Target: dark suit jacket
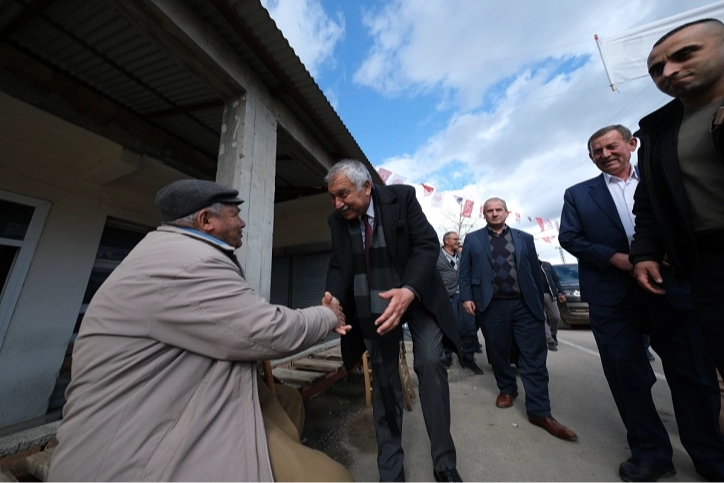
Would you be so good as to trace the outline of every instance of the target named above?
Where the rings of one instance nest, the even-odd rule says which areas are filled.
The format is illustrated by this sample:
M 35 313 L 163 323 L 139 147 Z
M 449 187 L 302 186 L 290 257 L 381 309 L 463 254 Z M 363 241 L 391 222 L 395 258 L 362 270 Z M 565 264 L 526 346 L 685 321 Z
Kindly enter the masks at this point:
M 466 235 L 459 269 L 460 301 L 474 301 L 478 312 L 485 311 L 493 297 L 495 276 L 490 242 L 487 226 Z M 535 317 L 543 321 L 545 320 L 541 271 L 532 235 L 516 229 L 508 228 L 511 232 L 515 249 L 516 266 L 518 277 L 518 281 L 524 301 Z
M 426 218 L 416 198 L 414 187 L 402 185 L 385 186 L 374 185 L 372 195 L 376 210 L 382 219 L 374 222 L 381 223 L 391 260 L 401 279 L 401 286 L 409 286 L 416 292 L 420 302 L 435 317 L 444 336 L 444 343 L 460 355 L 459 335 L 447 292 L 436 267 L 439 249 L 437 234 Z M 365 350 L 362 334 L 356 323 L 356 313 L 353 289 L 354 269 L 351 243 L 361 243 L 361 240 L 350 240 L 347 221 L 336 211 L 329 216 L 328 222 L 331 228 L 332 252 L 327 274 L 326 289 L 339 300 L 344 309 L 347 320 L 354 328 L 340 340 L 344 365 L 349 369 L 358 362 Z
M 544 273 L 545 278 L 542 283 L 548 283 L 550 287 L 551 295 L 555 298 L 557 295 L 565 293 L 564 292 L 560 282 L 558 275 L 549 262 L 541 261 L 541 267 Z M 544 292 L 546 292 L 545 285 L 544 286 Z
M 562 247 L 578 258 L 581 293 L 582 300 L 599 305 L 616 305 L 624 298 L 627 288 L 634 278 L 608 263 L 615 252 L 629 253 L 628 239 L 612 197 L 602 174 L 598 176 L 568 188 L 565 193 L 559 233 L 559 241 Z
M 695 261 L 696 247 L 693 220 L 689 207 L 689 201 L 683 182 L 678 156 L 678 135 L 683 113 L 683 105 L 677 98 L 641 120 L 639 130 L 635 135 L 642 141 L 638 154 L 641 180 L 635 194 L 634 214 L 636 215 L 636 231 L 630 256 L 632 263 L 644 261 L 653 261 L 662 262 L 665 252 L 678 277 L 685 278 Z M 720 126 L 712 131 L 711 136 L 717 151 L 718 161 L 724 164 L 724 129 Z

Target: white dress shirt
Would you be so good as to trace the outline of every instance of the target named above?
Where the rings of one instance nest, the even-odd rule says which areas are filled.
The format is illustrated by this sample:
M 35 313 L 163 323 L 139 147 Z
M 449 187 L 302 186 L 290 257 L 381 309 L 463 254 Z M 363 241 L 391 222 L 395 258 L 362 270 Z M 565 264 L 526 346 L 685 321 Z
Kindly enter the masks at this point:
M 631 165 L 630 175 L 626 181 L 618 177 L 603 172 L 604 179 L 614 202 L 627 237 L 630 246 L 633 239 L 635 222 L 635 217 L 633 213 L 634 199 L 634 193 L 639 181 L 639 177 L 633 165 Z

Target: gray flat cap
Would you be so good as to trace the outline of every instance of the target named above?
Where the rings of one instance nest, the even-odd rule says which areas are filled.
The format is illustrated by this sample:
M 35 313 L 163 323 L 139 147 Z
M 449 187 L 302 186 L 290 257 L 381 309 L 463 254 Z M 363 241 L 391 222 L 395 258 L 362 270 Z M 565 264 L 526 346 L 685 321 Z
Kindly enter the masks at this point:
M 161 221 L 165 223 L 199 211 L 216 203 L 239 204 L 244 202 L 238 196 L 238 191 L 221 185 L 211 181 L 195 179 L 183 179 L 174 182 L 160 189 L 155 198 L 155 204 L 161 216 Z

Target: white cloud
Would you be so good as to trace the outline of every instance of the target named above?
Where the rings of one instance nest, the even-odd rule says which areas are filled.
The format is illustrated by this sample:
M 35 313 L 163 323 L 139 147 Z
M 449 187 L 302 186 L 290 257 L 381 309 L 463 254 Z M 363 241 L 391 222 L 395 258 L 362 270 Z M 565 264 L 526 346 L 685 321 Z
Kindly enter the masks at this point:
M 406 177 L 409 184 L 425 182 L 437 187 L 451 185 L 461 188 L 454 192 L 479 203 L 494 195 L 507 199 L 510 210 L 555 221 L 559 217 L 564 189 L 599 173 L 587 156 L 586 141 L 590 134 L 604 125 L 621 123 L 635 130 L 639 118 L 667 101 L 646 78 L 618 86 L 621 92 L 611 93 L 593 37 L 597 33 L 603 38 L 710 2 L 706 0 L 662 0 L 655 2 L 640 0 L 612 0 L 605 2 L 511 0 L 497 2 L 470 0 L 392 0 L 361 7 L 361 21 L 368 34 L 348 40 L 365 53 L 353 77 L 354 82 L 384 97 L 433 98 L 428 111 L 420 115 L 445 126 L 415 147 L 388 157 L 380 166 Z M 298 4 L 319 6 L 307 1 L 278 2 L 295 18 L 297 33 L 288 32 L 280 17 L 277 21 L 294 47 L 314 44 L 319 35 L 303 30 L 300 20 L 306 16 L 292 12 Z M 427 216 L 440 234 L 451 226 L 430 204 L 431 197 L 421 198 Z M 537 244 L 542 258 L 560 258 L 553 245 L 541 242 Z M 539 232 L 536 224 L 524 220 L 520 227 Z M 446 211 L 459 209 L 450 195 Z M 370 123 L 386 116 L 382 110 Z M 335 102 L 344 102 L 344 98 L 334 96 Z M 469 180 L 461 186 L 459 179 Z
M 486 90 L 500 79 L 513 75 L 532 62 L 595 51 L 593 36 L 595 32 L 604 37 L 686 9 L 679 0 L 665 0 L 654 3 L 645 1 L 616 0 L 594 3 L 575 0 L 558 0 L 554 2 L 539 2 L 523 0 L 500 2 L 465 0 L 395 0 L 376 10 L 366 10 L 363 21 L 374 41 L 354 77 L 355 81 L 389 96 L 436 90 L 453 91 L 461 108 L 470 109 L 479 105 Z M 708 2 L 691 0 L 690 7 Z
M 341 12 L 337 12 L 334 18 L 330 17 L 324 10 L 318 0 L 295 0 L 291 1 L 269 0 L 262 0 L 262 4 L 268 11 L 296 53 L 314 78 L 319 79 L 321 66 L 328 62 L 334 62 L 333 54 L 335 46 L 344 38 L 345 30 L 345 20 Z

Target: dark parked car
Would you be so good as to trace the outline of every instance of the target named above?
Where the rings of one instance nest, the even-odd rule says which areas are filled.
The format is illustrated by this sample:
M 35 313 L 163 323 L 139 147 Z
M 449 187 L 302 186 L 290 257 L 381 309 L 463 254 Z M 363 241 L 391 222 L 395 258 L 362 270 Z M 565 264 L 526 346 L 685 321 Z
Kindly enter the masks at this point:
M 559 307 L 561 319 L 560 329 L 570 329 L 572 325 L 589 325 L 589 308 L 586 302 L 581 301 L 578 268 L 578 264 L 564 264 L 560 265 L 553 265 L 567 299 L 565 303 L 559 303 Z

